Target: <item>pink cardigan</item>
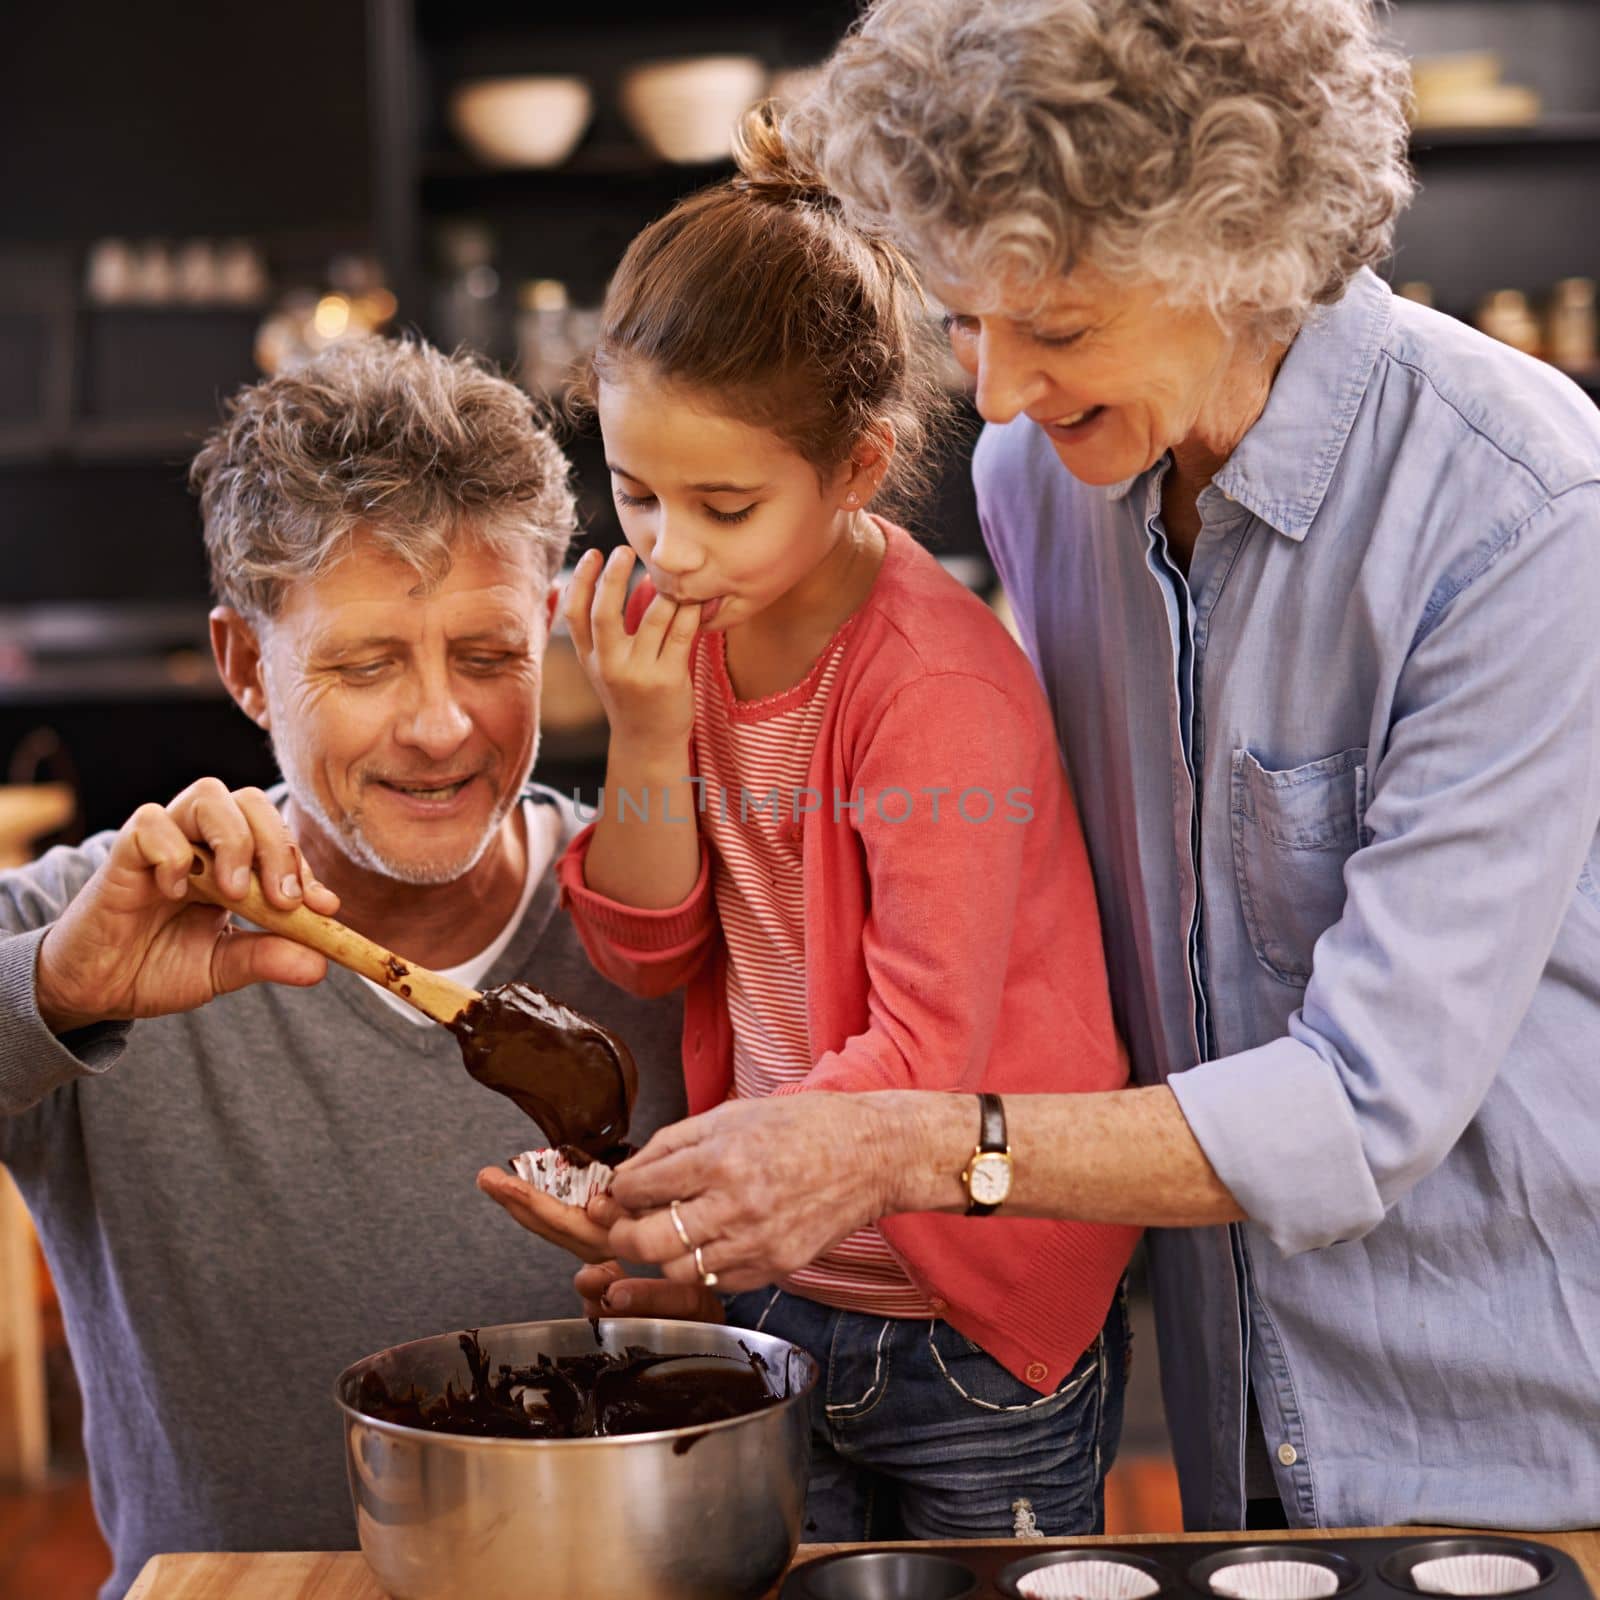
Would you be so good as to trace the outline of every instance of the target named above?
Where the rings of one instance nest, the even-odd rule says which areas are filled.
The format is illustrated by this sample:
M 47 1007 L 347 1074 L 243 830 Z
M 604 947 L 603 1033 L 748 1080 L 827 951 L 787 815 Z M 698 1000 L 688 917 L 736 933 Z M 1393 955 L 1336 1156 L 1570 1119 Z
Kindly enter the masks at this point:
M 1017 1094 L 1116 1089 L 1128 1075 L 1111 1016 L 1092 878 L 1046 702 L 1029 664 L 992 615 L 905 532 L 885 522 L 889 548 L 873 589 L 857 616 L 810 762 L 808 797 L 783 809 L 803 852 L 808 1017 L 815 1065 L 798 1090 L 926 1089 Z M 882 1218 L 883 1236 L 940 1315 L 1040 1393 L 1053 1392 L 1098 1333 L 1138 1233 L 1133 1228 L 1008 1217 L 917 1214 Z M 686 984 L 683 1060 L 690 1112 L 702 1112 L 726 1100 L 732 1086 L 732 1038 L 725 993 L 725 951 L 714 909 L 709 851 L 688 900 L 663 911 L 629 907 L 589 891 L 583 873 L 592 827 L 575 839 L 559 866 L 563 900 L 597 969 L 630 992 L 654 996 Z M 630 626 L 650 599 L 646 583 L 629 604 Z

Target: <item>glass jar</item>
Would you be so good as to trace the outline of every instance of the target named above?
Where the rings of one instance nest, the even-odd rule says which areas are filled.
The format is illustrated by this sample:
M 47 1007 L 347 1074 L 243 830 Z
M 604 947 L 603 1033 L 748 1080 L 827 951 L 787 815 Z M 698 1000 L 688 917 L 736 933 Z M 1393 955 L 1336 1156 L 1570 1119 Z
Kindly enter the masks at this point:
M 557 395 L 564 389 L 579 351 L 572 337 L 569 296 L 565 284 L 555 279 L 537 279 L 524 282 L 519 289 L 516 335 L 519 379 L 534 394 Z
M 1548 359 L 1565 371 L 1582 374 L 1592 373 L 1600 364 L 1600 351 L 1597 347 L 1596 285 L 1594 279 L 1575 277 L 1560 281 L 1554 287 L 1547 312 L 1545 346 Z
M 1529 305 L 1526 295 L 1521 290 L 1503 289 L 1492 293 L 1479 304 L 1475 320 L 1478 329 L 1525 353 L 1537 356 L 1542 353 L 1542 336 L 1539 322 Z

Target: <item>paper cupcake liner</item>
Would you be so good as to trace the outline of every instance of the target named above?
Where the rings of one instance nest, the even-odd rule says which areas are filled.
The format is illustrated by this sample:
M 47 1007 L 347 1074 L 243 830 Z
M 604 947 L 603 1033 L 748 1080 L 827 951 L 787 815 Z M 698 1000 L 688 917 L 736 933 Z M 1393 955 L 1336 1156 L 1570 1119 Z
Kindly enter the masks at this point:
M 1128 1564 L 1107 1560 L 1081 1560 L 1062 1562 L 1033 1569 L 1015 1579 L 1019 1592 L 1030 1600 L 1143 1600 L 1159 1591 L 1160 1585 L 1149 1573 Z
M 1308 1561 L 1268 1560 L 1257 1562 L 1244 1562 L 1224 1567 L 1212 1573 L 1209 1581 L 1211 1590 L 1232 1600 L 1316 1600 L 1336 1594 L 1340 1585 L 1338 1573 Z
M 1411 1582 L 1424 1593 L 1460 1596 L 1497 1596 L 1525 1591 L 1538 1585 L 1541 1575 L 1533 1564 L 1519 1557 L 1504 1554 L 1478 1553 L 1432 1559 L 1415 1564 L 1410 1570 Z
M 597 1161 L 583 1167 L 574 1166 L 556 1147 L 527 1151 L 513 1157 L 510 1164 L 516 1175 L 540 1191 L 565 1204 L 583 1208 L 594 1194 L 608 1192 L 614 1175 L 613 1168 Z

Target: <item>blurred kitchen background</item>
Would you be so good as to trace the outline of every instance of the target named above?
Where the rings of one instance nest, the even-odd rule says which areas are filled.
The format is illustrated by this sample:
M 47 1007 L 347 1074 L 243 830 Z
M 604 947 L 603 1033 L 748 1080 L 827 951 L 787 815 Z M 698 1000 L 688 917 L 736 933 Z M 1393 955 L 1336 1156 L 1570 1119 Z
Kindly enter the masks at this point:
M 0 747 L 0 860 L 120 823 L 140 801 L 168 798 L 202 772 L 238 784 L 275 778 L 265 741 L 220 692 L 206 642 L 206 576 L 185 462 L 234 387 L 345 337 L 398 328 L 483 351 L 538 394 L 559 391 L 564 369 L 585 350 L 607 276 L 632 233 L 680 196 L 727 173 L 728 128 L 759 95 L 794 96 L 858 10 L 853 0 L 798 0 L 765 9 L 729 0 L 602 0 L 587 9 L 490 0 L 321 0 L 154 6 L 84 0 L 74 6 L 11 8 L 0 67 Z M 1397 287 L 1564 367 L 1597 398 L 1595 279 L 1600 258 L 1600 0 L 1396 0 L 1390 22 L 1417 62 L 1415 161 L 1423 192 L 1402 224 L 1390 274 Z M 82 1484 L 74 1390 L 58 1319 L 20 1209 L 0 1174 L 0 1480 L 0 1597 L 90 1595 L 106 1568 Z M 1155 1350 L 1141 1296 L 1135 1387 L 1108 1515 L 1114 1529 L 1179 1525 L 1155 1378 Z M 547 682 L 542 776 L 563 787 L 596 785 L 604 725 L 559 640 Z M 951 570 L 995 602 L 966 474 L 976 418 L 969 408 L 926 523 Z M 620 540 L 595 439 L 573 437 L 587 546 Z

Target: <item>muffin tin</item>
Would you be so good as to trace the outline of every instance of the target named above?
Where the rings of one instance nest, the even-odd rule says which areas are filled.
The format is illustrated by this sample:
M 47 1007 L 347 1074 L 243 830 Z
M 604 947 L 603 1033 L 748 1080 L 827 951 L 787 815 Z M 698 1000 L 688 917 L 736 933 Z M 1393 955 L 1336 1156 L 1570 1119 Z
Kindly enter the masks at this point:
M 919 1545 L 862 1546 L 795 1566 L 784 1581 L 779 1600 L 1053 1600 L 1197 1600 L 1340 1600 L 1360 1589 L 1365 1600 L 1395 1600 L 1427 1594 L 1488 1595 L 1539 1594 L 1538 1600 L 1597 1600 L 1570 1556 L 1540 1542 L 1495 1536 L 1419 1537 L 1309 1538 L 1270 1543 L 1226 1542 L 1052 1547 L 1014 1540 L 982 1545 Z M 1466 1587 L 1441 1588 L 1464 1577 Z

